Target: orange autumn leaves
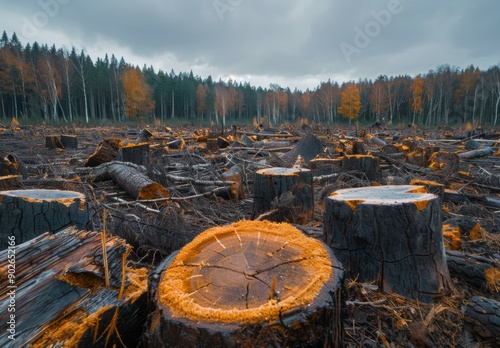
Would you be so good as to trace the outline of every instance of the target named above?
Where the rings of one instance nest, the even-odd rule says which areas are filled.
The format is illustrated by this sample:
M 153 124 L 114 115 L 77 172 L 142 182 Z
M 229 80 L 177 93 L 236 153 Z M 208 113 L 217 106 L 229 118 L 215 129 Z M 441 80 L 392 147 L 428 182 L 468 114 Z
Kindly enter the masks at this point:
M 144 119 L 153 113 L 155 108 L 155 103 L 152 97 L 152 89 L 144 80 L 144 75 L 138 67 L 126 66 L 121 75 L 121 81 L 123 85 L 123 90 L 125 109 L 127 116 L 131 119 L 138 119 L 136 118 Z
M 359 89 L 354 83 L 348 83 L 342 86 L 340 106 L 338 108 L 338 113 L 349 119 L 350 121 L 358 117 L 359 113 L 361 109 L 361 105 Z

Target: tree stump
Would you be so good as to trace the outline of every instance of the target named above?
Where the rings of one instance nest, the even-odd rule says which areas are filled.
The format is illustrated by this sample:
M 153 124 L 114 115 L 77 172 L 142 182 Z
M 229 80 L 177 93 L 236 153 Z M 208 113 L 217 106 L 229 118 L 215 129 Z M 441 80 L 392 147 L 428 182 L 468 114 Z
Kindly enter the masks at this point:
M 121 146 L 120 140 L 113 138 L 107 138 L 102 141 L 99 145 L 95 152 L 88 158 L 84 164 L 85 167 L 94 167 L 104 163 L 112 161 L 116 159 L 119 150 Z
M 50 149 L 58 148 L 63 149 L 64 149 L 64 146 L 56 135 L 45 136 L 45 146 Z
M 261 214 L 272 211 L 274 212 L 267 218 L 272 221 L 297 223 L 304 224 L 313 219 L 314 209 L 313 179 L 311 171 L 307 169 L 295 168 L 275 168 L 260 169 L 255 173 L 254 184 L 253 218 L 257 218 Z
M 77 149 L 78 147 L 78 141 L 77 136 L 73 135 L 61 135 L 61 142 L 64 147 L 64 148 Z
M 244 182 L 245 178 L 244 167 L 238 164 L 235 164 L 220 176 L 222 181 L 230 181 L 234 182 L 229 188 L 229 196 L 228 198 L 237 200 L 241 200 L 245 198 L 245 187 Z
M 188 347 L 282 346 L 295 347 L 340 346 L 342 334 L 340 312 L 340 290 L 343 273 L 340 265 L 326 245 L 315 239 L 306 236 L 297 229 L 286 223 L 279 224 L 266 221 L 241 221 L 227 226 L 212 228 L 202 233 L 180 251 L 172 262 L 165 267 L 155 298 L 157 309 L 152 315 L 147 339 L 149 346 Z
M 326 209 L 324 219 L 324 237 L 327 244 L 331 246 L 339 260 L 344 266 L 348 276 L 361 282 L 377 281 L 380 289 L 387 292 L 395 292 L 403 296 L 432 303 L 434 297 L 445 295 L 451 288 L 451 282 L 445 256 L 442 231 L 440 202 L 437 196 L 427 193 L 423 186 L 402 185 L 400 186 L 380 186 L 338 190 L 326 199 Z
M 0 233 L 2 237 L 0 240 L 0 250 L 7 249 L 7 236 L 15 236 L 16 243 L 22 243 L 36 237 L 45 232 L 56 232 L 69 226 L 75 226 L 80 229 L 87 229 L 87 224 L 90 220 L 90 214 L 88 210 L 84 195 L 77 192 L 70 191 L 35 189 L 27 190 L 0 191 Z
M 291 167 L 295 162 L 300 155 L 307 165 L 311 160 L 324 152 L 324 147 L 322 143 L 312 132 L 308 132 L 299 140 L 292 150 L 283 154 L 280 158 L 284 167 Z
M 213 152 L 211 151 L 216 151 L 219 149 L 218 144 L 218 139 L 216 138 L 207 138 L 207 143 L 206 141 L 207 149 L 208 151 Z
M 333 159 L 329 158 L 314 158 L 309 163 L 309 167 L 313 174 L 313 176 L 318 176 L 332 174 L 335 172 L 339 172 L 342 165 L 342 160 L 337 158 Z
M 366 177 L 370 180 L 378 180 L 380 175 L 380 171 L 379 158 L 374 156 L 368 155 L 347 155 L 343 157 L 342 166 L 345 170 L 350 171 L 359 171 L 365 173 Z
M 119 150 L 121 159 L 121 161 L 125 162 L 129 162 L 140 165 L 144 165 L 148 163 L 149 147 L 149 143 L 145 142 L 137 144 L 135 143 L 130 143 L 123 147 Z

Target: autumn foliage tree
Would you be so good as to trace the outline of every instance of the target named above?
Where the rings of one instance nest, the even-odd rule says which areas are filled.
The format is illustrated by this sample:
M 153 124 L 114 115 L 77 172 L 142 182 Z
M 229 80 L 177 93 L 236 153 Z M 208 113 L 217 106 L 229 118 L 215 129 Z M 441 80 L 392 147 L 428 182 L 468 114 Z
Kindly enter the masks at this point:
M 338 108 L 338 113 L 349 119 L 349 122 L 357 118 L 361 109 L 361 103 L 359 89 L 355 83 L 347 83 L 342 86 L 340 106 Z
M 412 124 L 413 123 L 415 123 L 415 117 L 417 113 L 421 113 L 423 110 L 423 103 L 422 99 L 423 95 L 423 88 L 424 82 L 423 78 L 419 75 L 415 77 L 415 78 L 410 86 L 410 92 L 412 100 L 411 105 L 411 110 L 413 114 Z
M 127 66 L 123 70 L 121 76 L 121 81 L 123 85 L 123 98 L 125 106 L 125 110 L 126 114 L 130 119 L 134 119 L 138 118 L 143 119 L 151 115 L 155 108 L 155 103 L 152 98 L 152 91 L 148 84 L 144 80 L 144 76 L 138 67 Z

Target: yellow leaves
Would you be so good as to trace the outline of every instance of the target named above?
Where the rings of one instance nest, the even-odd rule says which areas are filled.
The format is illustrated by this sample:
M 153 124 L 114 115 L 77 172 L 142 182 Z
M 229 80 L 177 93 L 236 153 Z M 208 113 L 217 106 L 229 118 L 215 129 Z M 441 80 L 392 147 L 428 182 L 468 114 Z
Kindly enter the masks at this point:
M 412 96 L 412 101 L 411 108 L 412 112 L 422 112 L 423 110 L 422 102 L 423 88 L 424 82 L 423 78 L 419 75 L 417 76 L 416 76 L 412 83 L 410 87 L 410 92 Z
M 138 117 L 145 117 L 154 112 L 155 104 L 152 98 L 152 89 L 145 83 L 143 74 L 138 68 L 126 67 L 123 71 L 120 78 L 123 84 L 125 108 L 126 113 L 130 119 L 135 119 Z
M 347 83 L 342 87 L 341 98 L 341 104 L 338 109 L 338 113 L 342 114 L 343 116 L 352 120 L 358 117 L 359 113 L 361 109 L 361 104 L 359 90 L 355 83 Z

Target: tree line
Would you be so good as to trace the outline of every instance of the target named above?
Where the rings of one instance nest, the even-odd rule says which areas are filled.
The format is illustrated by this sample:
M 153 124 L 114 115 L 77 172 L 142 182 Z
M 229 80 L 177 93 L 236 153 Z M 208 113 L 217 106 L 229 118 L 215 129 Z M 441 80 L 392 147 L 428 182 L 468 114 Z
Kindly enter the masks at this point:
M 252 121 L 276 124 L 304 119 L 319 123 L 336 123 L 354 120 L 369 122 L 417 123 L 422 125 L 451 124 L 470 122 L 475 125 L 486 124 L 496 126 L 498 119 L 500 96 L 500 65 L 482 71 L 472 65 L 464 69 L 443 65 L 426 73 L 412 77 L 405 75 L 388 77 L 382 74 L 374 81 L 366 79 L 339 84 L 330 80 L 321 83 L 312 90 L 294 90 L 274 84 L 264 88 L 233 81 L 214 81 L 211 76 L 202 78 L 190 72 L 166 72 L 145 66 L 141 69 L 111 55 L 94 60 L 82 50 L 58 48 L 35 42 L 23 46 L 14 32 L 10 39 L 4 30 L 0 43 L 0 114 L 3 119 L 11 118 L 60 122 L 89 122 L 93 120 L 111 120 L 117 122 L 137 119 L 166 121 L 177 118 L 194 123 L 202 121 L 218 123 L 235 122 L 247 123 Z

